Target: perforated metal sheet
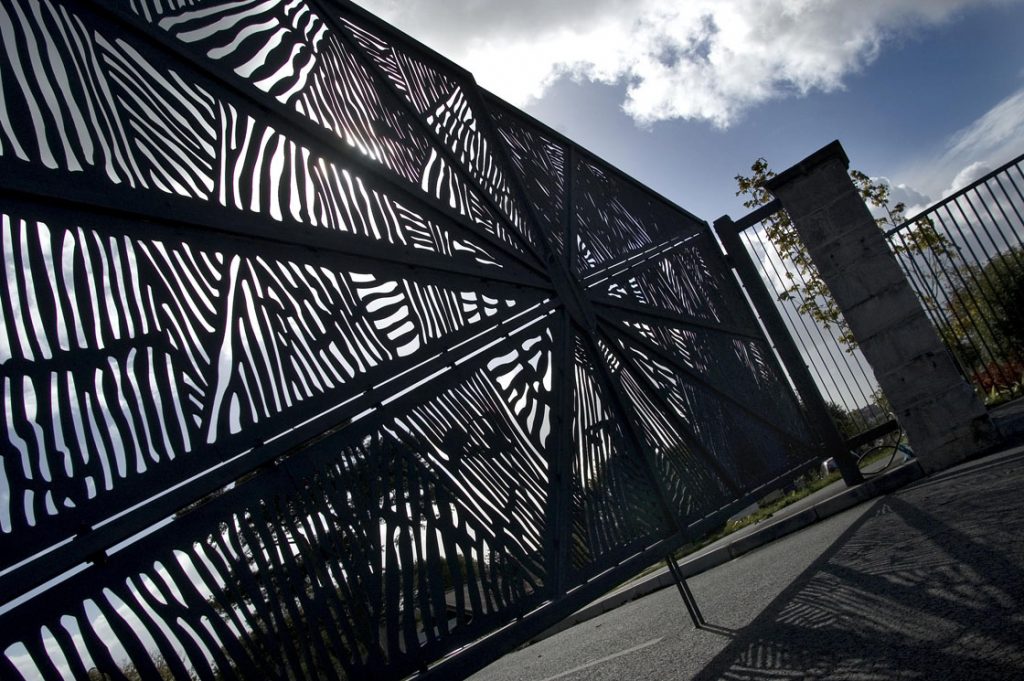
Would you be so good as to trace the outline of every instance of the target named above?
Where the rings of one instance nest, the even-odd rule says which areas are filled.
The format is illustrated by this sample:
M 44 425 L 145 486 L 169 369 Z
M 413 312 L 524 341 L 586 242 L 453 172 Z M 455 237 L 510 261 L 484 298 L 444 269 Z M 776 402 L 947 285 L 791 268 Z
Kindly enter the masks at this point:
M 719 521 L 765 485 L 806 465 L 818 454 L 805 420 L 705 224 L 476 86 L 470 75 L 345 2 L 87 2 L 5 0 L 0 5 L 0 186 L 2 463 L 0 473 L 0 674 L 5 678 L 188 678 L 399 678 L 487 634 L 502 633 L 439 667 L 456 674 L 574 609 L 587 598 Z

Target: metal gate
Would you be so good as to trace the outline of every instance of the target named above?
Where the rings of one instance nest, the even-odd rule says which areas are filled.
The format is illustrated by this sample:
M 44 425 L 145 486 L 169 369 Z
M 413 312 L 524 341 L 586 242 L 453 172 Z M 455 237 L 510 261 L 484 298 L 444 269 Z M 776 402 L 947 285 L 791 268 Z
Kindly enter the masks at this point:
M 433 669 L 459 675 L 558 619 L 658 557 L 714 526 L 769 485 L 812 465 L 820 450 L 706 224 L 479 88 L 469 74 L 346 2 L 3 0 L 0 4 L 0 243 L 3 253 L 0 365 L 3 447 L 0 477 L 0 673 L 5 678 L 394 678 L 410 674 L 476 640 L 475 645 Z

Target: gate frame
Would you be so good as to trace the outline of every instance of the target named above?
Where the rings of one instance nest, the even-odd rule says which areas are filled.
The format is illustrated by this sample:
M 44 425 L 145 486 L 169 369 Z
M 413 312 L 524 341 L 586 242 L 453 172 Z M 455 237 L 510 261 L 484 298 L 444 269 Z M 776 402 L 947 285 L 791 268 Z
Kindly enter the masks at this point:
M 530 612 L 520 614 L 517 620 L 479 639 L 464 650 L 446 658 L 425 673 L 423 678 L 449 678 L 453 675 L 466 674 L 480 668 L 510 647 L 527 640 L 606 591 L 620 581 L 723 523 L 728 517 L 777 486 L 815 467 L 818 461 L 808 460 L 776 474 L 768 481 L 739 496 L 717 510 L 687 525 L 679 511 L 667 513 L 666 521 L 674 522 L 674 531 L 668 523 L 663 538 L 655 540 L 644 549 L 613 565 L 605 565 L 601 573 L 566 592 L 568 544 L 558 545 L 551 567 L 551 583 L 544 585 L 552 597 Z M 201 478 L 186 480 L 170 495 L 157 500 L 147 497 L 143 511 L 131 509 L 93 527 L 87 527 L 64 546 L 60 546 L 45 560 L 25 567 L 14 566 L 0 582 L 5 589 L 17 588 L 20 579 L 33 586 L 47 578 L 39 569 L 59 571 L 85 563 L 94 563 L 93 567 L 84 569 L 80 583 L 77 575 L 71 576 L 60 587 L 82 584 L 101 584 L 101 572 L 95 566 L 106 560 L 131 565 L 131 559 L 106 551 L 123 539 L 129 538 L 144 525 L 143 531 L 149 531 L 154 520 L 161 519 L 197 500 L 206 492 L 215 491 L 265 466 L 276 466 L 279 458 L 303 454 L 302 450 L 316 444 L 323 437 L 349 425 L 342 419 L 329 425 L 325 417 L 310 427 L 270 446 L 260 445 L 256 454 L 233 460 L 214 474 L 204 470 Z M 231 212 L 198 205 L 170 196 L 160 196 L 159 206 L 166 209 L 171 206 L 172 217 L 161 220 L 153 218 L 149 205 L 154 194 L 124 191 L 93 193 L 91 184 L 82 181 L 81 186 L 74 183 L 60 187 L 62 210 L 84 205 L 96 213 L 117 215 L 121 218 L 149 218 L 160 224 L 187 221 L 187 229 L 201 229 L 222 216 L 230 216 Z M 571 465 L 571 416 L 565 412 L 561 423 L 556 424 L 555 444 L 551 446 L 553 455 L 558 457 L 549 485 L 555 491 L 549 501 L 550 517 L 544 529 L 557 528 L 552 539 L 556 542 L 570 526 L 569 498 L 571 494 L 565 474 Z M 577 327 L 584 342 L 595 345 L 592 325 L 607 324 L 594 319 L 592 323 L 585 311 L 579 311 L 574 296 L 581 292 L 571 285 L 565 295 L 557 280 L 549 287 L 547 281 L 513 280 L 506 283 L 555 289 L 565 310 L 561 320 L 566 330 Z M 250 100 L 253 107 L 263 107 L 285 123 L 286 132 L 334 151 L 343 146 L 323 132 L 294 119 L 295 115 L 281 116 L 281 107 L 265 105 L 264 99 L 242 89 L 240 98 Z M 54 179 L 63 175 L 34 168 L 18 177 L 7 188 L 0 188 L 0 196 L 17 196 L 19 201 L 30 195 L 33 202 L 52 197 L 47 192 Z M 724 285 L 730 294 L 735 293 L 745 312 L 753 316 L 738 284 L 732 276 L 707 224 L 649 189 L 642 188 L 653 198 L 663 201 L 682 217 L 693 218 L 702 238 L 706 236 L 713 257 L 720 262 Z M 793 400 L 800 421 L 806 421 L 813 432 L 815 426 L 806 409 L 800 409 L 800 401 L 785 378 L 785 370 L 779 371 L 770 348 L 772 342 L 755 322 L 746 334 L 765 346 L 765 360 L 776 368 L 780 393 Z M 173 50 L 173 40 L 167 36 L 150 34 L 119 14 L 120 10 L 91 5 L 86 11 L 113 20 L 142 35 L 154 50 Z M 630 422 L 631 409 L 624 391 L 620 389 L 606 390 L 608 403 L 614 402 L 624 418 L 623 430 L 638 441 L 630 448 L 650 467 L 650 461 L 644 456 L 643 438 Z M 249 215 L 245 223 L 260 228 L 256 233 L 240 230 L 249 241 L 270 243 L 284 241 L 295 246 L 300 241 L 291 235 L 285 240 L 279 236 L 276 225 L 263 217 Z M 566 242 L 565 262 L 552 263 L 550 249 L 543 254 L 549 259 L 534 269 L 543 276 L 566 276 L 562 269 L 567 262 L 570 274 L 579 277 L 578 288 L 586 292 L 588 283 L 582 273 L 575 272 L 575 259 L 571 257 L 573 239 Z M 625 253 L 603 265 L 620 270 L 610 274 L 608 278 L 618 278 L 627 273 L 637 273 L 650 266 L 651 258 L 630 262 L 630 258 L 650 253 L 651 248 Z M 393 37 L 405 47 L 412 46 L 422 54 L 425 48 L 346 2 L 337 3 Z M 363 165 L 372 177 L 394 185 L 396 193 L 417 196 L 365 160 L 338 152 L 340 157 Z M 328 250 L 334 242 L 331 237 L 311 230 L 302 234 L 303 245 L 316 249 Z M 571 161 L 576 155 L 597 158 L 549 128 L 532 121 L 557 141 L 566 145 Z M 477 105 L 490 96 L 477 88 L 471 75 L 460 71 L 459 75 L 472 90 L 466 94 Z M 206 72 L 207 79 L 238 90 L 235 77 L 226 78 L 218 70 Z M 573 347 L 567 334 L 552 352 L 556 358 L 568 359 Z M 452 213 L 435 200 L 421 199 L 416 204 L 445 217 Z M 666 252 L 683 244 L 681 235 L 674 235 L 673 240 L 655 244 L 651 247 L 661 247 L 660 255 L 666 258 Z M 437 265 L 430 257 L 410 255 L 405 260 L 409 267 Z M 179 54 L 180 59 L 201 70 L 205 64 L 190 54 Z M 640 186 L 635 180 L 600 160 L 625 183 Z M 568 236 L 573 233 L 575 219 L 573 211 L 567 211 L 566 228 Z M 561 362 L 562 381 L 572 381 L 569 362 Z M 359 403 L 368 405 L 378 399 L 369 387 Z M 524 191 L 516 174 L 511 171 L 509 180 L 518 194 Z M 360 248 L 356 255 L 373 258 L 381 255 L 370 248 Z M 563 389 L 562 401 L 571 406 L 572 392 Z M 817 443 L 807 442 L 805 451 L 818 453 Z M 426 389 L 422 386 L 411 389 L 408 395 L 426 393 Z M 10 622 L 21 603 L 3 616 Z M 529 248 L 526 251 L 545 250 L 545 237 L 541 236 L 539 249 Z M 726 325 L 715 325 L 709 322 L 706 326 L 730 332 Z M 454 68 L 447 60 L 437 59 L 444 69 Z M 659 491 L 659 499 L 665 504 L 672 500 Z M 685 421 L 679 415 L 669 414 L 668 420 Z M 651 485 L 657 490 L 658 476 L 652 475 Z M 571 174 L 567 173 L 569 191 L 573 192 Z M 495 154 L 502 154 L 506 151 L 499 143 Z M 509 170 L 513 167 L 506 158 L 503 165 Z M 531 210 L 530 202 L 523 200 L 524 208 Z M 602 379 L 608 378 L 606 371 L 598 372 Z M 612 327 L 615 334 L 624 335 L 620 329 Z M 232 225 L 239 221 L 226 220 L 225 225 Z M 452 224 L 461 225 L 459 220 L 451 219 Z M 677 322 L 686 322 L 681 315 Z M 532 215 L 534 224 L 540 222 Z M 319 0 L 311 0 L 315 7 Z M 29 560 L 38 561 L 38 555 Z M 655 396 L 663 402 L 665 397 Z M 222 226 L 221 232 L 230 228 Z

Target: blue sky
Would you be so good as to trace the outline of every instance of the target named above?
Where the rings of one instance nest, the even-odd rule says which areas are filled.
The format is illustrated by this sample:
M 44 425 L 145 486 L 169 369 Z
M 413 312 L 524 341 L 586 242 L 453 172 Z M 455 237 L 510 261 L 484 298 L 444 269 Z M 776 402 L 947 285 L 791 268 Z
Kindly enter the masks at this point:
M 832 0 L 576 0 L 499 3 L 494 0 L 361 0 L 361 4 L 472 71 L 479 82 L 705 219 L 745 212 L 735 195 L 733 177 L 762 155 L 780 170 L 834 139 L 843 142 L 854 167 L 893 183 L 895 197 L 922 206 L 1024 151 L 1024 2 L 1009 0 L 865 0 L 855 3 Z

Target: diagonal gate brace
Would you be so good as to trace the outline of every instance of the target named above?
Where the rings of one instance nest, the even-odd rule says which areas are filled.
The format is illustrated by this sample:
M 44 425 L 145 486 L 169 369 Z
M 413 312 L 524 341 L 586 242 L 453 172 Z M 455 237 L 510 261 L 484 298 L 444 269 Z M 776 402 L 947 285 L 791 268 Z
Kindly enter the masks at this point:
M 683 600 L 688 613 L 695 627 L 699 629 L 705 627 L 706 623 L 693 594 L 672 554 L 667 554 L 665 561 Z

